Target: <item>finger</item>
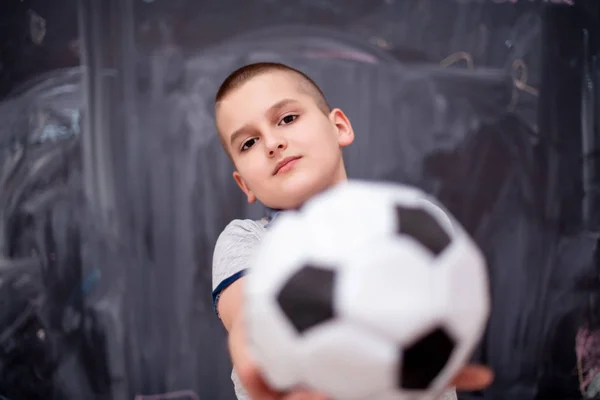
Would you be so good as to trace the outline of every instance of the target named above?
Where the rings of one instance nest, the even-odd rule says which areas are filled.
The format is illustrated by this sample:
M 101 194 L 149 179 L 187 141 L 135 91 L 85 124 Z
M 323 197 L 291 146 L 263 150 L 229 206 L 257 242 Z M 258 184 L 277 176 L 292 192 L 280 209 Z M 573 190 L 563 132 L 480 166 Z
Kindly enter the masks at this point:
M 462 391 L 475 391 L 484 389 L 492 383 L 494 375 L 491 369 L 482 365 L 470 364 L 463 368 L 452 381 L 451 385 Z
M 299 390 L 287 394 L 283 396 L 281 400 L 328 400 L 326 396 L 322 394 L 312 391 L 303 390 Z
M 242 385 L 252 400 L 275 400 L 280 398 L 279 394 L 269 388 L 262 378 L 259 370 L 252 360 L 246 346 L 245 335 L 243 324 L 239 323 L 234 325 L 230 331 L 229 336 L 229 348 L 234 369 L 239 378 Z
M 282 394 L 270 388 L 262 377 L 259 370 L 253 364 L 247 364 L 238 370 L 238 375 L 242 384 L 248 393 L 251 399 L 256 400 L 281 400 Z

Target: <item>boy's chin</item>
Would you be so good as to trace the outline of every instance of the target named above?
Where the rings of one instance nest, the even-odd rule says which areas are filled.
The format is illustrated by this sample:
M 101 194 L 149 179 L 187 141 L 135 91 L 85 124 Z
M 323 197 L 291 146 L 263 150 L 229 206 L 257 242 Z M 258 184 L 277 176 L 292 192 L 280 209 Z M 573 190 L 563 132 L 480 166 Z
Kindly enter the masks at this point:
M 267 198 L 261 199 L 262 204 L 273 209 L 280 209 L 284 210 L 299 209 L 308 201 L 333 186 L 331 183 L 325 180 L 313 179 L 308 176 L 297 175 L 277 188 L 278 195 Z
M 273 209 L 280 210 L 296 210 L 301 208 L 304 203 L 314 197 L 315 193 L 311 191 L 295 191 L 291 193 L 286 193 L 286 195 L 275 198 L 272 198 L 267 201 L 261 202 L 266 206 Z

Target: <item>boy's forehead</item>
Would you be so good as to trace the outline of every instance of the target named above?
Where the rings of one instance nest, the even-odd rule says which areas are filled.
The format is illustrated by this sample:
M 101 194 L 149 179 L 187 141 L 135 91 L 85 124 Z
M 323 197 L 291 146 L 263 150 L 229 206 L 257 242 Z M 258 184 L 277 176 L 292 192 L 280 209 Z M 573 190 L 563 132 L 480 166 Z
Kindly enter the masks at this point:
M 234 102 L 250 102 L 255 103 L 258 101 L 264 102 L 273 101 L 277 101 L 285 97 L 290 97 L 299 100 L 302 96 L 301 84 L 298 78 L 291 73 L 282 71 L 275 71 L 267 73 L 261 74 L 250 79 L 242 85 L 230 93 L 225 100 L 228 98 Z
M 310 96 L 302 87 L 301 83 L 298 78 L 289 73 L 277 71 L 275 72 L 262 74 L 252 78 L 225 96 L 219 103 L 216 110 L 217 123 L 227 122 L 233 119 L 238 120 L 243 120 L 251 117 L 262 116 L 274 105 L 285 99 L 289 99 L 301 103 L 313 100 Z

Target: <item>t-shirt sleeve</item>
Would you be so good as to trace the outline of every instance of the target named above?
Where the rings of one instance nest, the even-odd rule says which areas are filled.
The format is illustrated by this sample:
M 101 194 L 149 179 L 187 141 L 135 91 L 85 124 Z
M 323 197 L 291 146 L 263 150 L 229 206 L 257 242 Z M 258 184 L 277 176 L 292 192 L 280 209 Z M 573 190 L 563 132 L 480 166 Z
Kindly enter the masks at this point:
M 448 389 L 437 399 L 440 400 L 458 400 L 458 399 L 455 387 L 450 389 Z
M 250 220 L 235 220 L 228 224 L 218 238 L 215 247 L 213 255 L 212 276 L 212 296 L 214 309 L 217 314 L 217 303 L 222 292 L 229 286 L 244 275 L 248 267 L 249 260 L 260 241 L 262 228 L 256 221 Z

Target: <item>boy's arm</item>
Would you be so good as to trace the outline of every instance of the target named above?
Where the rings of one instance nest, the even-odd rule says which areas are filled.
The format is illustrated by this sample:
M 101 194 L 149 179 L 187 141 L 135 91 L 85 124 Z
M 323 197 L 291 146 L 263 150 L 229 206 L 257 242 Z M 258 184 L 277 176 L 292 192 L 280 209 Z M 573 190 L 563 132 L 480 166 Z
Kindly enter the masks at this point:
M 213 299 L 216 312 L 228 332 L 228 343 L 230 355 L 234 369 L 244 387 L 252 399 L 280 399 L 279 395 L 269 389 L 260 376 L 258 369 L 252 361 L 247 347 L 243 322 L 243 288 L 245 279 L 243 275 L 248 266 L 248 262 L 260 240 L 262 227 L 252 220 L 234 220 L 226 227 L 217 240 L 213 256 Z
M 241 305 L 242 289 L 240 284 L 247 268 L 249 267 L 248 262 L 260 241 L 262 227 L 256 222 L 249 220 L 235 220 L 228 224 L 220 235 L 214 248 L 212 269 L 213 285 L 213 299 L 215 311 L 229 332 L 234 316 L 239 313 Z
M 240 278 L 223 291 L 218 302 L 217 307 L 220 318 L 229 335 L 228 340 L 229 351 L 233 366 L 246 389 L 251 392 L 253 388 L 248 388 L 249 375 L 253 367 L 246 347 L 245 332 L 242 315 L 243 288 L 244 278 Z
M 244 278 L 242 277 L 233 283 L 226 289 L 222 291 L 217 304 L 217 311 L 224 326 L 229 333 L 233 327 L 240 323 L 242 313 L 241 311 L 242 307 Z
M 219 303 L 218 308 L 219 313 L 224 324 L 229 333 L 228 344 L 233 365 L 240 380 L 251 399 L 272 400 L 328 400 L 324 395 L 304 390 L 293 391 L 286 393 L 279 392 L 274 390 L 269 387 L 263 378 L 258 368 L 249 354 L 241 310 L 243 306 L 243 293 L 244 278 L 241 278 L 231 285 L 227 290 L 222 293 Z
M 243 292 L 244 278 L 242 277 L 234 282 L 225 290 L 221 294 L 217 306 L 218 312 L 225 327 L 229 333 L 228 344 L 231 359 L 235 370 L 242 384 L 252 399 L 278 400 L 283 399 L 282 394 L 270 389 L 261 376 L 259 369 L 254 363 L 248 351 L 242 315 L 243 301 Z
M 213 257 L 213 299 L 215 303 L 215 309 L 228 333 L 228 345 L 233 366 L 241 382 L 251 399 L 274 400 L 293 400 L 299 398 L 306 400 L 323 400 L 324 397 L 316 394 L 296 391 L 284 394 L 275 391 L 268 387 L 261 375 L 249 352 L 247 344 L 245 327 L 243 321 L 243 295 L 245 280 L 243 276 L 248 262 L 260 240 L 262 227 L 255 222 L 247 220 L 243 221 L 235 220 L 227 226 L 217 241 Z

